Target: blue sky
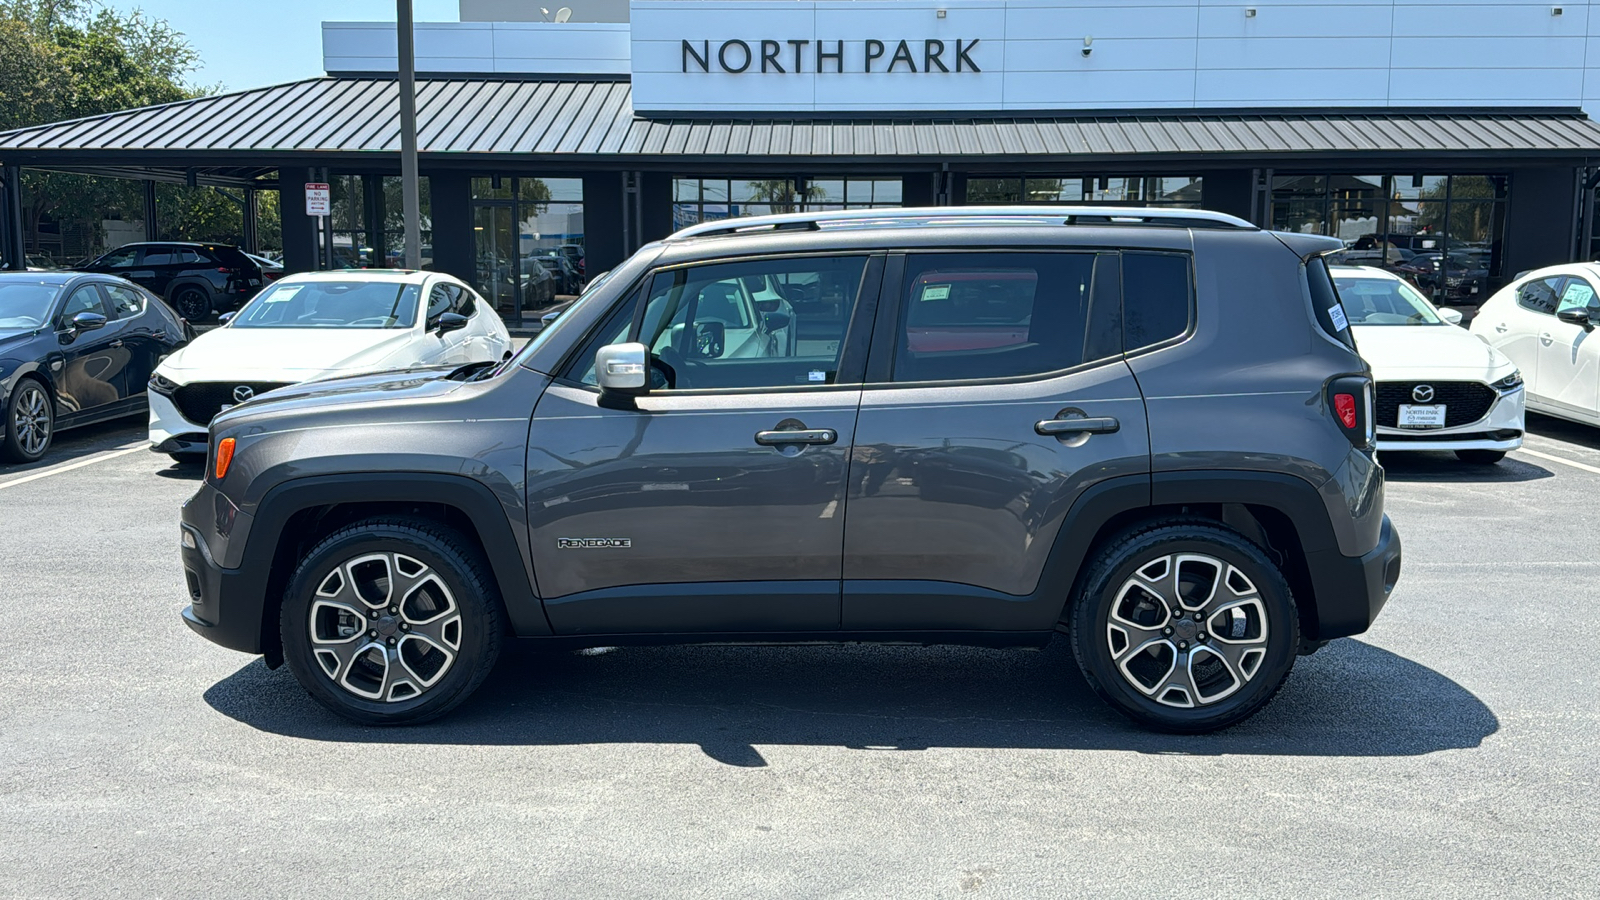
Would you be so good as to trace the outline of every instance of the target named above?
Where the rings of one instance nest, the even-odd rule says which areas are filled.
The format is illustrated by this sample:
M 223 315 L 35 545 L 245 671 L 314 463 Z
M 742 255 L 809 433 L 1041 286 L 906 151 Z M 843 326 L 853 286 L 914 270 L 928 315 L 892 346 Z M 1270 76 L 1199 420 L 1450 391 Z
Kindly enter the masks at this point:
M 164 19 L 187 36 L 202 58 L 203 68 L 191 77 L 199 85 L 222 84 L 231 91 L 321 75 L 321 21 L 395 21 L 395 0 L 274 0 L 197 3 L 193 0 L 104 0 L 107 6 L 126 11 L 138 8 L 155 18 Z M 459 6 L 457 0 L 414 0 L 416 21 L 457 21 Z

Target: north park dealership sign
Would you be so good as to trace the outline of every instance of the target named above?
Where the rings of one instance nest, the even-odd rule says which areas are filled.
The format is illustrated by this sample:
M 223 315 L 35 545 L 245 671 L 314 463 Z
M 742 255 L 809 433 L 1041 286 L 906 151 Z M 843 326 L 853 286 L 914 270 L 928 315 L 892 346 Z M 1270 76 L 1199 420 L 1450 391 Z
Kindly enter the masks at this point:
M 756 40 L 730 39 L 715 45 L 709 40 L 681 41 L 681 72 L 743 74 L 749 72 L 764 74 L 803 74 L 807 72 L 843 74 L 848 71 L 866 74 L 903 72 L 916 73 L 982 73 L 972 54 L 982 39 L 956 39 L 953 49 L 944 40 L 931 38 L 918 41 L 866 39 L 861 41 L 792 39 L 766 39 Z

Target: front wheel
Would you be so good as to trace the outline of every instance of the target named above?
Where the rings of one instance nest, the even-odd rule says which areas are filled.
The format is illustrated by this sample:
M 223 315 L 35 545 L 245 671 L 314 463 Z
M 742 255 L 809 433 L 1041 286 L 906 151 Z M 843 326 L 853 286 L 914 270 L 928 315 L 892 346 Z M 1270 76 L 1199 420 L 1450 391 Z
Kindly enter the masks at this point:
M 17 382 L 6 405 L 3 430 L 0 434 L 0 458 L 16 463 L 30 463 L 41 459 L 49 448 L 53 435 L 53 405 L 47 391 L 38 380 L 25 376 Z
M 1456 455 L 1461 462 L 1478 465 L 1495 465 L 1502 461 L 1507 455 L 1507 451 L 1475 449 L 1464 449 L 1455 451 Z
M 1300 640 L 1297 611 L 1284 576 L 1257 546 L 1233 531 L 1209 522 L 1183 521 L 1144 527 L 1120 536 L 1097 553 L 1086 569 L 1083 592 L 1076 598 L 1069 623 L 1074 654 L 1087 681 L 1100 697 L 1138 723 L 1164 732 L 1197 733 L 1220 730 L 1250 717 L 1269 701 L 1289 675 Z
M 477 688 L 497 661 L 504 624 L 499 593 L 480 550 L 456 532 L 424 520 L 374 519 L 351 524 L 320 541 L 302 560 L 292 578 L 279 619 L 285 659 L 298 681 L 317 701 L 342 716 L 365 724 L 396 724 L 426 721 L 453 709 Z

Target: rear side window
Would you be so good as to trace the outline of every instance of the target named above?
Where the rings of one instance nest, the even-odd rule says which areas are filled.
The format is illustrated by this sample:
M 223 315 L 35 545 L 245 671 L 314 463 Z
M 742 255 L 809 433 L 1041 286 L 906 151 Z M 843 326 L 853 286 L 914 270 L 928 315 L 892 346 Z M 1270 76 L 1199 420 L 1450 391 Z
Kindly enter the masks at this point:
M 1088 336 L 1098 334 L 1100 319 L 1115 319 L 1116 309 L 1099 309 L 1094 302 L 1093 281 L 1096 253 L 1059 252 L 1055 253 L 979 253 L 914 255 L 907 260 L 893 378 L 897 382 L 939 381 L 1026 377 L 1061 370 L 1116 352 Z
M 1186 334 L 1190 326 L 1193 295 L 1190 258 L 1183 254 L 1132 252 L 1122 253 L 1124 336 L 1126 351 L 1131 352 Z
M 1318 257 L 1308 261 L 1304 267 L 1313 308 L 1318 322 L 1330 336 L 1351 348 L 1355 348 L 1354 338 L 1349 327 L 1348 319 L 1324 260 Z

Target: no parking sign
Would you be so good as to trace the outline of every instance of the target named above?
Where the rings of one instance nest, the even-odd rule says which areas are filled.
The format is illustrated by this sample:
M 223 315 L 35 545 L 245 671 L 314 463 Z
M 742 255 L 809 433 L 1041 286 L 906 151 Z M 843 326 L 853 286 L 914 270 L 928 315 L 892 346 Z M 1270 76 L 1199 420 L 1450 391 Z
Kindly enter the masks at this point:
M 331 199 L 331 189 L 328 183 L 305 183 L 306 212 L 308 216 L 323 217 L 330 215 Z

